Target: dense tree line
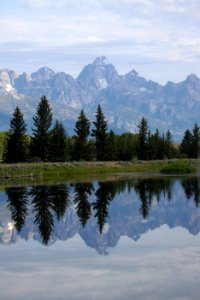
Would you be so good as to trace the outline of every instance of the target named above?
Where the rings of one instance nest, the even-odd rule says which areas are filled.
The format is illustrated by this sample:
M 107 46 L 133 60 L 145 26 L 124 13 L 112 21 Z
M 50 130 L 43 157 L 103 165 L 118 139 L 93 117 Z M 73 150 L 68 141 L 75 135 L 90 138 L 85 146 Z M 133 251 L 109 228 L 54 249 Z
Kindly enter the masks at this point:
M 12 163 L 30 161 L 47 161 L 60 162 L 74 160 L 78 161 L 83 160 L 96 160 L 100 161 L 119 160 L 127 161 L 135 158 L 143 160 L 149 160 L 179 157 L 185 157 L 194 158 L 198 157 L 199 152 L 200 134 L 200 129 L 196 123 L 191 133 L 187 128 L 184 134 L 180 147 L 175 146 L 172 135 L 170 131 L 161 134 L 157 128 L 155 132 L 151 132 L 147 121 L 143 116 L 138 125 L 138 134 L 128 133 L 118 135 L 113 132 L 108 130 L 108 126 L 104 114 L 100 105 L 98 105 L 94 121 L 90 122 L 86 116 L 84 111 L 81 110 L 74 128 L 74 136 L 71 137 L 67 136 L 64 126 L 58 119 L 52 124 L 53 117 L 52 110 L 46 97 L 44 95 L 40 100 L 35 114 L 33 120 L 32 136 L 27 136 L 25 121 L 19 107 L 16 107 L 10 122 L 10 129 L 4 136 L 5 143 L 2 157 L 4 162 L 8 163 Z
M 195 122 L 192 132 L 191 131 L 187 129 L 184 133 L 184 135 L 180 145 L 180 154 L 184 157 L 196 158 L 199 157 L 200 143 L 200 127 Z

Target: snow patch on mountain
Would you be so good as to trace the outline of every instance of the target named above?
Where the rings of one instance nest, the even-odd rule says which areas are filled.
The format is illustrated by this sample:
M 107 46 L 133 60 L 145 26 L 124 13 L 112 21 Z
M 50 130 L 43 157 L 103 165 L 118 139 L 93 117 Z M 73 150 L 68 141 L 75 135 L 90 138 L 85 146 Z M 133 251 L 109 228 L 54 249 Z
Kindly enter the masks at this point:
M 106 79 L 104 78 L 100 78 L 98 79 L 99 85 L 101 88 L 106 88 L 108 85 L 108 83 Z

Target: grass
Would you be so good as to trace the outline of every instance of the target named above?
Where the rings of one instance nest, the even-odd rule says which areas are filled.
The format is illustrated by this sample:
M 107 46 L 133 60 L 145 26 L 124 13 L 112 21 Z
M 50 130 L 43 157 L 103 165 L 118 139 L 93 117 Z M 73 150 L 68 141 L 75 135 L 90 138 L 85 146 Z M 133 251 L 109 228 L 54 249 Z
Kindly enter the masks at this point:
M 179 159 L 172 159 L 174 160 L 150 161 L 137 161 L 137 160 L 130 162 L 78 162 L 54 163 L 36 163 L 0 164 L 0 191 L 5 189 L 5 187 L 16 186 L 43 185 L 64 183 L 68 181 L 72 182 L 77 180 L 85 182 L 96 179 L 101 180 L 111 179 L 112 180 L 117 177 L 125 176 L 125 173 L 133 173 L 134 177 L 143 175 L 148 176 L 163 174 L 175 175 L 196 173 L 197 160 Z
M 196 160 L 180 159 L 175 160 L 143 161 L 119 162 L 121 161 L 113 162 L 76 162 L 54 163 L 29 163 L 7 164 L 0 164 L 0 179 L 11 178 L 29 178 L 29 179 L 38 177 L 39 178 L 53 178 L 68 177 L 88 175 L 111 173 L 136 172 L 136 173 L 147 172 L 155 173 L 157 172 L 173 174 L 188 173 L 195 173 L 196 169 Z
M 164 174 L 188 174 L 195 173 L 196 171 L 196 166 L 187 162 L 176 162 L 167 165 L 162 168 L 161 168 L 160 172 Z

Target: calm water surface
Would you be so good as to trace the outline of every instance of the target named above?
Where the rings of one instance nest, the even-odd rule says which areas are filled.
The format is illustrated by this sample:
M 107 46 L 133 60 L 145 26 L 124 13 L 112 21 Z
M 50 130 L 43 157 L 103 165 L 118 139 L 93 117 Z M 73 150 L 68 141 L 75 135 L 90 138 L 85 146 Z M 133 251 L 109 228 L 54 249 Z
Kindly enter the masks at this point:
M 101 181 L 69 183 L 57 185 L 18 187 L 7 188 L 4 192 L 0 192 L 0 299 L 4 300 L 21 299 L 40 299 L 84 299 L 153 299 L 200 299 L 200 179 L 193 177 L 176 179 L 168 177 L 148 178 L 134 178 L 130 177 L 106 181 Z

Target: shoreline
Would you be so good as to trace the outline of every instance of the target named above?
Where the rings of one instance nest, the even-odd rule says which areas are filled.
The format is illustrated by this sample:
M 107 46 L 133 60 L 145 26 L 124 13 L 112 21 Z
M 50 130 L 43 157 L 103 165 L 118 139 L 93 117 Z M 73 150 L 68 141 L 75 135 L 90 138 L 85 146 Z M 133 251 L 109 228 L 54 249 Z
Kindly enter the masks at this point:
M 170 159 L 166 160 L 140 161 L 108 161 L 104 162 L 94 161 L 90 162 L 86 161 L 62 162 L 50 162 L 28 163 L 6 164 L 0 164 L 0 180 L 12 179 L 19 178 L 28 178 L 32 179 L 39 178 L 54 178 L 85 175 L 105 174 L 112 173 L 149 173 L 176 174 L 191 173 L 195 174 L 197 167 L 197 159 Z

